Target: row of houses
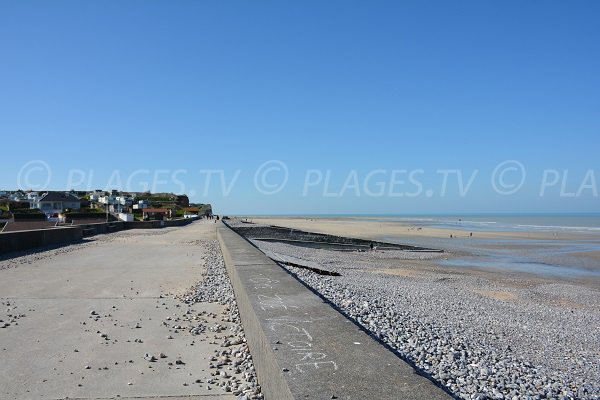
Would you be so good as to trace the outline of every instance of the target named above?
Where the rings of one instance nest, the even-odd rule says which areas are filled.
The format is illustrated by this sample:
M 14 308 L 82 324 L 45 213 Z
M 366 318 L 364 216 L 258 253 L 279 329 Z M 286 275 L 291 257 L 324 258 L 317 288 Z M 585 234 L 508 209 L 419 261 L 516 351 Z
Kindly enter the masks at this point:
M 125 214 L 138 211 L 149 211 L 143 215 L 157 215 L 161 213 L 155 209 L 151 213 L 152 205 L 148 199 L 137 200 L 135 196 L 124 194 L 114 190 L 109 194 L 103 191 L 98 190 L 91 192 L 77 192 L 73 191 L 67 192 L 53 191 L 41 192 L 30 191 L 26 192 L 18 191 L 9 193 L 0 191 L 0 199 L 12 204 L 17 208 L 38 209 L 49 217 L 69 211 L 73 211 L 89 207 L 103 209 L 115 214 Z M 186 195 L 179 195 L 163 194 L 177 199 L 177 203 L 184 206 L 184 217 L 197 216 L 200 212 L 197 207 L 189 207 L 189 201 Z M 171 209 L 164 208 L 165 216 L 172 218 Z
M 79 197 L 72 193 L 68 192 L 62 192 L 51 191 L 42 193 L 36 192 L 28 192 L 26 193 L 20 192 L 5 194 L 0 193 L 0 200 L 4 200 L 9 204 L 16 204 L 21 209 L 25 208 L 42 210 L 41 211 L 46 214 L 53 214 L 62 212 L 68 209 L 71 210 L 76 210 L 81 208 L 82 201 Z
M 3 198 L 11 202 L 20 204 L 21 209 L 26 202 L 29 209 L 38 209 L 47 214 L 55 214 L 63 212 L 66 210 L 79 210 L 85 201 L 86 205 L 96 203 L 110 207 L 110 211 L 119 212 L 127 208 L 131 208 L 135 210 L 142 210 L 151 206 L 149 200 L 142 200 L 136 201 L 134 197 L 125 195 L 106 195 L 105 192 L 93 192 L 87 196 L 89 200 L 82 201 L 80 197 L 74 192 L 47 191 L 42 193 L 36 192 L 19 192 L 7 194 L 0 192 L 0 199 Z

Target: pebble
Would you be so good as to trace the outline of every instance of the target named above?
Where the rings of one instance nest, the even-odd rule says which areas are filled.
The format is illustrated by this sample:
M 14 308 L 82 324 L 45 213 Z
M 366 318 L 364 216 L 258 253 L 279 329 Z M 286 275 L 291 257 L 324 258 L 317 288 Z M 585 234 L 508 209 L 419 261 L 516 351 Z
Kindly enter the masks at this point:
M 208 321 L 201 321 L 186 328 L 180 322 L 172 327 L 180 331 L 185 329 L 193 335 L 197 335 L 207 332 L 215 333 L 215 340 L 210 342 L 219 345 L 221 349 L 216 356 L 211 357 L 208 367 L 219 372 L 210 373 L 228 381 L 219 385 L 227 392 L 232 392 L 241 398 L 257 400 L 264 399 L 260 387 L 257 383 L 257 378 L 251 355 L 247 345 L 240 319 L 239 312 L 229 277 L 226 272 L 218 241 L 196 241 L 196 244 L 203 246 L 207 253 L 202 257 L 206 267 L 200 283 L 185 294 L 179 297 L 183 302 L 189 305 L 200 302 L 216 303 L 226 306 L 224 313 L 220 316 L 213 313 L 207 313 L 197 317 L 207 319 L 221 318 L 223 323 L 216 323 L 208 324 Z M 207 382 L 206 390 L 211 390 L 211 386 L 218 383 L 210 378 Z M 238 375 L 234 377 L 223 368 L 229 368 Z M 231 379 L 239 379 L 242 384 L 232 383 Z M 199 378 L 195 383 L 203 383 Z
M 534 301 L 506 304 L 474 294 L 474 290 L 489 290 L 493 282 L 481 278 L 428 272 L 415 278 L 371 273 L 370 268 L 390 268 L 392 261 L 400 264 L 405 260 L 441 257 L 435 254 L 394 251 L 360 253 L 310 249 L 281 243 L 252 240 L 259 248 L 315 262 L 341 274 L 337 276 L 320 275 L 305 269 L 281 265 L 340 309 L 347 315 L 445 387 L 455 396 L 462 399 L 539 398 L 596 399 L 600 397 L 600 335 L 591 335 L 589 327 L 600 327 L 600 312 L 593 312 L 591 307 L 599 308 L 598 296 L 579 286 L 541 283 L 533 289 L 520 291 L 518 295 L 561 296 L 587 306 L 585 311 L 570 311 Z

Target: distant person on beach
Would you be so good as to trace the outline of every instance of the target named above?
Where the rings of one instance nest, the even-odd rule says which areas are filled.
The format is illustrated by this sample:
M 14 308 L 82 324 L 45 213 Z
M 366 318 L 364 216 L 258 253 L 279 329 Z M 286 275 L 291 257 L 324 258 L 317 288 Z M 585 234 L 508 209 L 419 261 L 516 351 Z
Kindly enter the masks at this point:
M 374 249 L 374 245 L 371 241 L 370 246 L 370 250 L 373 251 Z

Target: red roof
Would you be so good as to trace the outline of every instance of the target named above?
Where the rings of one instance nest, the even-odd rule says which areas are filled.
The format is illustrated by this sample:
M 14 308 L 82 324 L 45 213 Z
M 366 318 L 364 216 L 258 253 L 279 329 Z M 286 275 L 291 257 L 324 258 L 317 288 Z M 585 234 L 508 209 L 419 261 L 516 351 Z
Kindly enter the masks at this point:
M 168 209 L 164 208 L 147 208 L 143 209 L 144 214 L 145 213 L 167 213 L 168 211 Z

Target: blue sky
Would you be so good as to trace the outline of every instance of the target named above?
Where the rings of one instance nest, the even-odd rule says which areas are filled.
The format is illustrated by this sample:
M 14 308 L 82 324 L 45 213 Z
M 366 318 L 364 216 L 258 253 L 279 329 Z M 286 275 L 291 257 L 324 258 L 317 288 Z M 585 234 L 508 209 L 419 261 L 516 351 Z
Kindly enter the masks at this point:
M 110 189 L 187 192 L 195 202 L 212 202 L 218 212 L 231 214 L 324 213 L 599 212 L 600 145 L 600 4 L 596 1 L 551 1 L 371 2 L 347 1 L 257 2 L 159 1 L 55 2 L 0 1 L 0 134 L 2 145 L 0 187 L 7 189 Z

